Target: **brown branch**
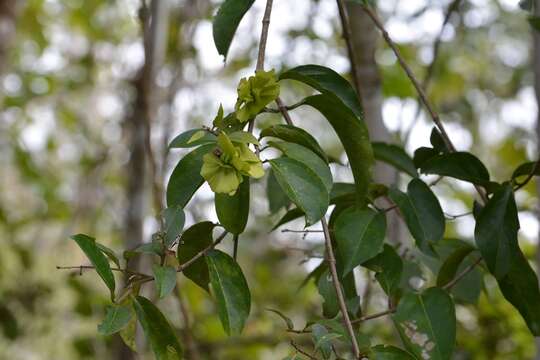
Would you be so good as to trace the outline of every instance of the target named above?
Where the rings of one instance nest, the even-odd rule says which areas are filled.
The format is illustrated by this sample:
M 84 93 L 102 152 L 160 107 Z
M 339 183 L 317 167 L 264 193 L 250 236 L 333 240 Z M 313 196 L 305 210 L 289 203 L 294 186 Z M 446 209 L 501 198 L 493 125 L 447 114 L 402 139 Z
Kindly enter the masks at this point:
M 350 26 L 349 17 L 346 9 L 343 0 L 337 0 L 337 4 L 339 12 L 340 19 L 342 27 L 342 36 L 346 43 L 348 55 L 350 63 L 351 73 L 356 90 L 358 100 L 361 104 L 362 102 L 360 81 L 353 43 L 352 43 Z
M 470 272 L 482 261 L 482 257 L 480 257 L 476 260 L 466 268 L 452 280 L 443 286 L 443 289 L 448 290 L 450 290 L 462 279 Z
M 262 27 L 260 39 L 259 44 L 258 54 L 256 67 L 256 71 L 264 70 L 265 53 L 266 49 L 271 14 L 273 2 L 273 0 L 267 0 L 262 22 Z
M 359 323 L 369 320 L 374 319 L 392 314 L 397 310 L 395 309 L 397 308 L 393 307 L 389 309 L 388 310 L 373 314 L 364 316 L 357 319 L 350 321 L 354 324 Z
M 292 119 L 291 118 L 288 112 L 288 109 L 284 104 L 280 97 L 279 96 L 276 100 L 276 103 L 278 107 L 279 111 L 283 116 L 285 120 L 288 125 L 293 125 Z M 290 108 L 292 109 L 292 105 Z
M 449 137 L 443 124 L 438 114 L 428 99 L 425 92 L 409 66 L 404 59 L 399 50 L 382 23 L 376 14 L 367 5 L 362 5 L 362 8 L 371 19 L 375 25 L 381 32 L 386 42 L 397 58 L 399 63 L 416 90 L 422 102 L 426 108 L 436 126 L 440 132 L 443 140 L 445 144 L 451 152 L 456 152 L 456 148 Z M 477 191 L 484 202 L 487 202 L 487 197 L 484 190 L 479 185 L 474 185 Z
M 343 292 L 336 268 L 336 260 L 334 254 L 328 225 L 324 216 L 321 221 L 324 233 L 327 255 L 328 256 L 327 260 L 332 278 L 332 282 L 335 289 L 341 313 L 342 313 L 345 325 L 351 339 L 354 355 L 356 359 L 359 359 L 361 355 L 355 333 L 351 321 L 349 317 Z
M 524 187 L 535 175 L 538 170 L 540 170 L 540 160 L 537 160 L 531 171 L 523 182 L 519 183 L 516 182 L 517 184 L 516 188 L 513 190 L 516 191 Z

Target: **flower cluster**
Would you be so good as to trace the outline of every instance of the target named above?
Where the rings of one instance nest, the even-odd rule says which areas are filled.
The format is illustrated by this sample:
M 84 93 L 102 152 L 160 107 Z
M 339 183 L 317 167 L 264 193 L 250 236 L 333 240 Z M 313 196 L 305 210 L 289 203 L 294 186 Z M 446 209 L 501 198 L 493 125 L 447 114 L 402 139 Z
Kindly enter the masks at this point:
M 249 176 L 255 178 L 261 178 L 264 174 L 262 163 L 255 153 L 250 150 L 248 146 L 248 142 L 256 142 L 252 135 L 244 132 L 239 132 L 231 134 L 232 140 L 223 130 L 217 138 L 218 147 L 203 157 L 203 165 L 201 169 L 201 174 L 208 182 L 212 190 L 216 193 L 226 193 L 233 196 L 243 180 L 243 176 Z
M 236 117 L 241 123 L 243 123 L 256 116 L 267 105 L 278 97 L 280 91 L 280 87 L 277 81 L 274 70 L 266 71 L 261 70 L 255 72 L 255 75 L 248 78 L 241 79 L 237 89 L 238 97 L 235 107 Z

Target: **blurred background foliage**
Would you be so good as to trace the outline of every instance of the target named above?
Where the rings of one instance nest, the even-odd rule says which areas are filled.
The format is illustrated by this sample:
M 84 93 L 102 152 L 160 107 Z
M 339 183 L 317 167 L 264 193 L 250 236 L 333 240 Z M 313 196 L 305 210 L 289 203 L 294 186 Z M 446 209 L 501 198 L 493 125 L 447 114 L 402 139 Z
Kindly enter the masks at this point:
M 129 121 L 136 115 L 137 81 L 144 57 L 141 23 L 145 11 L 138 0 L 36 0 L 2 1 L 0 18 L 7 30 L 0 35 L 0 256 L 0 358 L 16 360 L 49 359 L 152 359 L 142 343 L 139 355 L 128 355 L 117 337 L 105 338 L 97 335 L 96 326 L 102 319 L 109 296 L 94 274 L 55 270 L 56 265 L 84 265 L 85 259 L 68 236 L 82 231 L 119 252 L 134 242 L 127 239 L 126 218 L 136 204 L 142 213 L 143 241 L 148 241 L 157 227 L 151 204 L 151 183 L 147 171 L 138 203 L 129 189 L 134 177 L 128 162 L 133 155 Z M 441 47 L 428 93 L 439 110 L 458 149 L 471 151 L 487 163 L 495 180 L 505 180 L 519 163 L 536 158 L 534 129 L 537 110 L 530 57 L 532 41 L 526 13 L 512 0 L 464 0 L 443 32 Z M 300 287 L 309 272 L 321 262 L 322 238 L 317 234 L 269 232 L 282 213 L 269 215 L 264 181 L 257 181 L 247 233 L 241 237 L 239 260 L 252 291 L 254 307 L 242 338 L 226 338 L 208 295 L 179 275 L 178 298 L 160 302 L 160 307 L 176 327 L 192 359 L 281 359 L 291 352 L 290 339 L 310 349 L 309 335 L 287 334 L 284 322 L 266 308 L 278 309 L 292 318 L 297 329 L 320 314 L 322 301 L 313 282 Z M 221 102 L 227 111 L 233 108 L 237 80 L 253 71 L 264 1 L 257 1 L 239 28 L 225 65 L 214 48 L 211 33 L 211 18 L 220 0 L 159 0 L 167 3 L 164 57 L 156 74 L 151 118 L 153 150 L 158 164 L 157 182 L 165 184 L 173 165 L 184 153 L 167 149 L 167 144 L 177 133 L 212 120 Z M 493 279 L 477 270 L 455 290 L 459 328 L 456 359 L 534 359 L 536 344 L 517 312 L 503 300 Z M 335 0 L 279 1 L 275 1 L 267 55 L 267 68 L 281 70 L 305 63 L 323 64 L 347 75 L 349 68 Z M 449 0 L 387 0 L 378 5 L 388 29 L 420 79 L 424 76 Z M 379 40 L 375 56 L 382 79 L 383 117 L 392 142 L 403 145 L 411 154 L 415 148 L 429 144 L 430 123 L 423 113 L 417 113 L 415 93 L 390 50 Z M 534 259 L 538 240 L 537 193 L 532 182 L 518 198 L 522 228 L 521 241 L 527 255 Z M 444 180 L 436 190 L 448 215 L 470 212 L 473 190 L 461 182 Z M 330 155 L 345 159 L 335 136 L 313 110 L 299 109 L 294 114 L 297 122 L 315 135 Z M 187 208 L 187 225 L 206 219 L 216 220 L 211 192 L 205 186 Z M 389 319 L 382 318 L 362 324 L 361 331 L 374 343 L 400 343 Z M 379 286 L 359 272 L 357 286 L 363 296 L 364 314 L 385 309 Z M 437 266 L 418 266 L 418 253 L 407 254 L 406 270 L 412 287 L 431 285 Z M 446 236 L 471 241 L 474 222 L 466 216 L 449 221 Z M 289 82 L 283 86 L 283 98 L 290 105 L 307 93 L 306 88 Z M 333 165 L 337 180 L 351 179 L 345 166 Z M 282 121 L 275 115 L 265 115 L 261 121 L 268 123 Z M 287 225 L 289 229 L 302 229 L 301 221 Z

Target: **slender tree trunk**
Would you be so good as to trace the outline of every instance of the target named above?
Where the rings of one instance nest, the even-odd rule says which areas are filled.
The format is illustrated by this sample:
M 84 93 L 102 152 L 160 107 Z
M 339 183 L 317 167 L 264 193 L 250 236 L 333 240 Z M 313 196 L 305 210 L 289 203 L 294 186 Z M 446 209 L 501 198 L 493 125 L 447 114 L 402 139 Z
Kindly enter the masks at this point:
M 537 151 L 536 150 L 537 157 L 533 160 L 537 160 L 540 153 L 540 32 L 533 29 L 533 67 L 535 83 L 535 91 L 538 107 L 536 127 Z M 538 202 L 536 211 L 537 221 L 540 222 L 540 180 L 536 179 L 536 186 Z M 537 272 L 540 268 L 540 244 L 537 244 L 536 258 Z M 535 0 L 534 9 L 535 16 L 540 16 L 540 0 Z M 537 349 L 536 360 L 540 360 L 540 338 L 536 338 L 536 347 Z M 540 239 L 540 231 L 537 238 Z
M 0 0 L 0 75 L 5 71 L 8 60 L 8 56 L 9 50 L 15 34 L 16 26 L 16 0 Z
M 145 62 L 132 82 L 135 92 L 135 98 L 126 121 L 126 129 L 128 146 L 130 150 L 130 157 L 126 169 L 126 196 L 127 200 L 125 218 L 124 238 L 126 248 L 131 249 L 144 242 L 143 224 L 145 216 L 148 210 L 146 184 L 152 185 L 154 201 L 154 209 L 157 213 L 161 208 L 161 200 L 160 181 L 157 177 L 157 168 L 152 151 L 150 134 L 151 128 L 151 119 L 154 115 L 156 107 L 155 103 L 156 99 L 154 80 L 157 71 L 164 59 L 167 30 L 168 15 L 167 2 L 162 0 L 153 0 L 149 9 L 143 3 L 139 12 L 145 51 Z M 120 346 L 117 352 L 118 359 L 127 360 L 133 359 L 133 355 L 126 346 Z M 129 267 L 135 270 L 141 266 L 136 258 L 130 262 Z

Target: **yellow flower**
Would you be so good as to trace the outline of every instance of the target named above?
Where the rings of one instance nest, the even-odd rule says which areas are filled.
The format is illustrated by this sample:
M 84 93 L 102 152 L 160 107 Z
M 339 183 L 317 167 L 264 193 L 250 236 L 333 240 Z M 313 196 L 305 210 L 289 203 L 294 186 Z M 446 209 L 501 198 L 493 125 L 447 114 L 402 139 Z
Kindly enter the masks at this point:
M 243 78 L 241 79 L 237 89 L 238 97 L 235 107 L 236 117 L 241 123 L 245 122 L 254 117 L 268 104 L 273 101 L 279 96 L 280 88 L 276 78 L 274 70 L 266 71 L 255 71 L 255 76 L 248 77 L 250 79 Z
M 249 176 L 255 178 L 261 178 L 264 174 L 264 170 L 260 159 L 251 151 L 246 143 L 240 140 L 236 141 L 232 141 L 223 131 L 218 135 L 217 142 L 219 147 L 212 152 L 203 156 L 203 165 L 201 169 L 201 176 L 207 180 L 212 190 L 217 193 L 226 193 L 233 196 L 238 187 L 243 180 L 243 176 Z M 237 136 L 237 138 L 250 138 L 245 136 Z

